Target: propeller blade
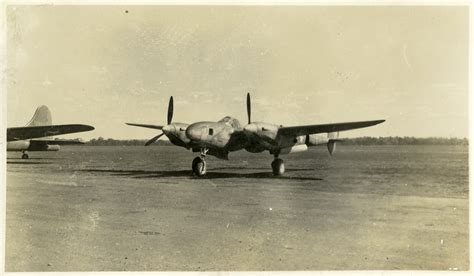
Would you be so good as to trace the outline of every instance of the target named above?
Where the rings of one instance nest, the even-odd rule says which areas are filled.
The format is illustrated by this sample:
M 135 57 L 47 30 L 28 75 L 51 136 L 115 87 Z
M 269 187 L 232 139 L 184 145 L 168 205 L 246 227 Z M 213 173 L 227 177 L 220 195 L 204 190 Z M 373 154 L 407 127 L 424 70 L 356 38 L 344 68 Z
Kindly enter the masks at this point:
M 126 123 L 127 125 L 141 127 L 147 128 L 158 129 L 160 130 L 164 127 L 160 125 L 156 125 L 142 124 L 130 123 Z
M 248 93 L 247 96 L 247 108 L 248 120 L 248 124 L 252 123 L 251 122 L 251 106 L 250 93 Z
M 149 140 L 145 143 L 145 146 L 147 146 L 153 143 L 159 139 L 160 137 L 164 135 L 164 133 L 162 133 L 158 135 Z
M 173 115 L 173 98 L 171 95 L 169 102 L 167 118 L 167 123 L 168 125 L 171 124 L 172 119 Z

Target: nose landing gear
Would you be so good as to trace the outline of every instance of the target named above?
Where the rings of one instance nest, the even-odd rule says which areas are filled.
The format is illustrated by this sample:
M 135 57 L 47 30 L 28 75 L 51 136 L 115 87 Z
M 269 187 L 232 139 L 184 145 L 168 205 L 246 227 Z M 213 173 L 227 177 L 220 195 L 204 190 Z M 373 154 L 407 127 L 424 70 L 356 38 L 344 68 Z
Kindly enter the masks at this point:
M 207 172 L 207 165 L 205 159 L 208 149 L 204 149 L 206 148 L 200 150 L 200 156 L 196 157 L 193 161 L 192 164 L 192 168 L 194 175 L 199 176 L 204 176 Z
M 21 157 L 21 159 L 28 159 L 29 157 L 28 153 L 25 151 L 24 151 Z

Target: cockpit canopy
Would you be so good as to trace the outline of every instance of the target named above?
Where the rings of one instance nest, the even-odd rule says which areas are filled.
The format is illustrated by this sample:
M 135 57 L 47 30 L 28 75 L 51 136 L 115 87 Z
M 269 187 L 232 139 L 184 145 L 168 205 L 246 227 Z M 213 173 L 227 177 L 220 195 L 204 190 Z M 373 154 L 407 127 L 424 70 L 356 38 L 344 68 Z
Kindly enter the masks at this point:
M 240 129 L 241 127 L 240 122 L 236 119 L 229 116 L 227 116 L 225 117 L 218 122 L 224 122 L 230 124 L 233 128 Z

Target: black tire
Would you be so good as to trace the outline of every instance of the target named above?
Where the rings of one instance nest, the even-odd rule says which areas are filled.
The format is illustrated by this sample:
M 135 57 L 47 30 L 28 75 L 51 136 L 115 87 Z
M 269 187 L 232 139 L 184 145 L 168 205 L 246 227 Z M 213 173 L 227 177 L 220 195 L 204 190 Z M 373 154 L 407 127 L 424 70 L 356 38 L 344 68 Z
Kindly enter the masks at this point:
M 284 163 L 282 159 L 276 158 L 271 164 L 274 177 L 275 176 L 283 175 L 285 171 L 285 168 Z
M 197 157 L 193 159 L 192 164 L 192 171 L 194 172 L 196 168 L 196 164 L 201 161 L 202 161 L 202 158 L 198 157 Z
M 24 155 L 23 153 L 21 158 L 24 159 L 28 159 L 29 158 L 28 154 L 24 153 Z
M 193 161 L 192 164 L 192 168 L 194 175 L 199 176 L 203 176 L 207 173 L 206 166 L 207 168 L 206 163 L 204 159 L 200 157 L 196 157 Z

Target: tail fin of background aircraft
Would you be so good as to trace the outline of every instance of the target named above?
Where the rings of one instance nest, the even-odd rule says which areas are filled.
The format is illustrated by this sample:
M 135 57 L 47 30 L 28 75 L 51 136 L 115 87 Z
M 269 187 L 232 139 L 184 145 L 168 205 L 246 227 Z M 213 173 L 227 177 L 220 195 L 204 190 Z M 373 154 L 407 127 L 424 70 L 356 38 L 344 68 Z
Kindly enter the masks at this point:
M 44 105 L 42 105 L 37 108 L 32 118 L 26 126 L 47 126 L 52 125 L 52 118 L 51 113 L 48 107 Z

